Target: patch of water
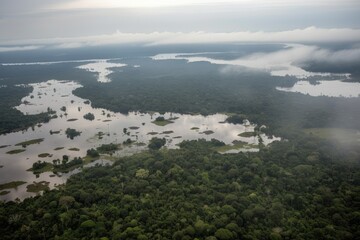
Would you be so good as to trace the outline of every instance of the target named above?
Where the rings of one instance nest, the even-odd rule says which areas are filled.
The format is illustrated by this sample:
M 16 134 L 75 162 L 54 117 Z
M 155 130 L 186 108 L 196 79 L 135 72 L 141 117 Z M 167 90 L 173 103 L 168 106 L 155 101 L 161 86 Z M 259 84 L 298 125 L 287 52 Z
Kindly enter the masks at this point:
M 105 83 L 111 82 L 111 80 L 108 76 L 112 73 L 113 73 L 112 68 L 118 68 L 122 67 L 127 66 L 127 64 L 117 63 L 112 63 L 107 61 L 109 60 L 100 60 L 98 61 L 79 66 L 77 68 L 96 73 L 98 74 L 98 82 Z
M 231 145 L 234 140 L 244 141 L 250 144 L 258 144 L 258 137 L 238 137 L 240 133 L 254 131 L 254 125 L 247 122 L 241 125 L 223 123 L 228 116 L 221 114 L 216 114 L 208 116 L 171 113 L 166 113 L 162 115 L 158 113 L 147 113 L 131 112 L 126 115 L 109 111 L 105 109 L 91 107 L 90 101 L 78 97 L 72 94 L 73 90 L 83 86 L 73 81 L 64 81 L 50 80 L 42 83 L 31 84 L 33 91 L 26 97 L 22 99 L 22 104 L 16 107 L 20 111 L 25 114 L 36 114 L 50 110 L 56 111 L 57 118 L 52 119 L 48 122 L 23 131 L 15 132 L 0 136 L 0 145 L 9 145 L 0 149 L 0 165 L 4 165 L 0 170 L 0 184 L 20 180 L 28 183 L 11 190 L 9 194 L 0 197 L 5 200 L 12 200 L 16 198 L 23 199 L 36 194 L 26 192 L 26 186 L 34 181 L 45 181 L 50 182 L 50 188 L 54 188 L 58 184 L 64 184 L 69 176 L 78 170 L 66 174 L 56 175 L 49 172 L 40 174 L 38 177 L 26 170 L 31 168 L 33 163 L 39 160 L 52 163 L 53 159 L 62 159 L 62 155 L 68 155 L 70 159 L 77 157 L 84 157 L 88 149 L 111 143 L 120 144 L 129 138 L 137 143 L 123 148 L 112 156 L 117 157 L 133 154 L 145 150 L 149 140 L 153 137 L 165 138 L 167 140 L 166 147 L 171 148 L 178 148 L 177 144 L 184 140 L 193 140 L 203 138 L 209 140 L 214 138 Z M 66 128 L 73 128 L 82 133 L 71 141 L 65 134 Z M 25 148 L 15 145 L 21 142 L 41 138 L 45 139 L 41 143 L 30 145 Z M 163 116 L 166 119 L 170 119 L 172 123 L 161 127 L 152 122 L 159 116 Z M 266 145 L 280 138 L 270 137 L 261 134 L 263 142 Z M 87 120 L 82 117 L 88 113 L 92 113 L 95 117 L 94 121 Z M 16 154 L 7 154 L 8 150 L 22 149 L 26 151 Z M 40 153 L 49 153 L 51 157 L 39 158 Z M 71 148 L 77 148 L 79 151 L 72 151 Z M 254 147 L 253 151 L 258 150 Z
M 317 96 L 340 97 L 360 97 L 360 83 L 354 82 L 344 82 L 340 80 L 335 80 L 333 81 L 318 81 L 316 85 L 312 84 L 307 81 L 298 81 L 294 86 L 289 88 L 277 87 L 276 89 L 280 91 L 293 92 L 298 92 L 303 94 L 307 94 L 311 96 Z

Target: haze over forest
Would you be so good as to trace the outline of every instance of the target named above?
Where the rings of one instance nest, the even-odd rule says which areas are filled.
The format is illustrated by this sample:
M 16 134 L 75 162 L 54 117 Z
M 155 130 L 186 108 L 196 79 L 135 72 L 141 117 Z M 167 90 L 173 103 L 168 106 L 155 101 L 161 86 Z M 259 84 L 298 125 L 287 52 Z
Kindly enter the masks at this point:
M 210 240 L 245 239 L 355 239 L 360 238 L 360 88 L 360 2 L 356 0 L 252 0 L 101 0 L 1 0 L 0 8 L 0 232 L 3 239 L 202 239 Z

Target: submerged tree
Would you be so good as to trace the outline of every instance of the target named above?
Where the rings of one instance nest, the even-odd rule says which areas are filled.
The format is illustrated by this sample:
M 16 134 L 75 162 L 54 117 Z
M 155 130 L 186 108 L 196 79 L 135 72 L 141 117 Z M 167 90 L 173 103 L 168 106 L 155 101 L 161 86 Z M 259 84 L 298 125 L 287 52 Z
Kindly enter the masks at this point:
M 82 133 L 81 132 L 76 130 L 77 129 L 67 128 L 65 132 L 68 138 L 73 139 L 74 139 L 74 137 L 78 136 Z
M 95 119 L 95 118 L 94 114 L 93 114 L 89 112 L 90 113 L 85 114 L 83 117 L 83 118 L 91 121 Z
M 148 148 L 152 150 L 158 150 L 163 146 L 166 144 L 166 139 L 164 138 L 159 138 L 155 137 L 151 139 L 148 145 Z

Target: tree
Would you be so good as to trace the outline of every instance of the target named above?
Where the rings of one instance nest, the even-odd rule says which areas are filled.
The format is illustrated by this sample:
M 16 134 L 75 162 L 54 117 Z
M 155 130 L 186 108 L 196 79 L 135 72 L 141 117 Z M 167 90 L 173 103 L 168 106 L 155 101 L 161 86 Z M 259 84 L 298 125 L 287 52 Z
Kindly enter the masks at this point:
M 61 206 L 65 206 L 68 212 L 68 208 L 74 203 L 75 203 L 75 201 L 74 197 L 70 196 L 61 196 L 59 200 L 59 205 Z
M 87 155 L 91 157 L 99 157 L 100 156 L 97 150 L 96 150 L 92 148 L 87 150 Z
M 233 116 L 229 116 L 226 120 L 226 122 L 236 124 L 243 124 L 245 119 L 243 116 L 237 115 L 231 115 Z
M 63 155 L 62 160 L 62 164 L 65 165 L 66 165 L 66 164 L 69 160 L 69 156 L 67 155 Z
M 165 118 L 162 116 L 160 116 L 156 118 L 155 121 L 165 121 Z
M 93 114 L 89 112 L 90 113 L 85 114 L 83 117 L 83 118 L 91 121 L 95 119 L 95 118 L 94 114 Z
M 78 136 L 82 133 L 81 132 L 76 130 L 77 129 L 67 128 L 65 132 L 68 138 L 70 138 L 72 141 L 74 138 L 74 137 Z
M 85 220 L 87 221 L 82 222 L 80 226 L 83 228 L 89 229 L 90 228 L 94 228 L 96 225 L 94 221 L 90 220 Z
M 148 145 L 148 148 L 152 150 L 158 150 L 163 146 L 166 144 L 166 139 L 164 138 L 159 138 L 155 137 L 151 139 Z
M 232 232 L 227 229 L 221 228 L 219 229 L 215 232 L 215 237 L 216 237 L 221 240 L 229 240 L 234 238 L 232 237 L 234 237 Z
M 195 229 L 197 234 L 201 236 L 205 235 L 208 231 L 210 227 L 209 224 L 208 224 L 201 220 L 197 220 L 194 225 Z
M 136 172 L 135 176 L 139 178 L 143 178 L 144 179 L 148 177 L 149 175 L 149 171 L 145 169 L 138 169 Z

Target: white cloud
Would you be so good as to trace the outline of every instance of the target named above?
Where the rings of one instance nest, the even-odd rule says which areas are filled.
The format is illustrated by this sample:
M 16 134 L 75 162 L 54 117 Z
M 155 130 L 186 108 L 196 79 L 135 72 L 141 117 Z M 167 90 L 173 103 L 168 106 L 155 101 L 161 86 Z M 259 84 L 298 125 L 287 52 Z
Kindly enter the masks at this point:
M 259 32 L 248 32 L 250 31 L 242 32 L 218 33 L 195 32 L 187 34 L 181 33 L 170 35 L 153 43 L 154 44 L 162 44 L 185 43 L 205 43 L 228 42 L 292 42 L 296 43 L 311 42 L 337 42 L 360 41 L 360 29 L 325 29 L 313 27 L 303 29 L 296 29 L 287 31 L 271 32 L 257 31 Z
M 240 43 L 244 42 L 285 43 L 302 43 L 317 42 L 321 43 L 338 42 L 360 42 L 360 29 L 338 28 L 330 29 L 311 27 L 303 29 L 296 29 L 287 31 L 269 32 L 257 31 L 259 32 L 234 32 L 222 33 L 200 32 L 163 32 L 141 33 L 128 33 L 116 32 L 112 34 L 104 35 L 99 35 L 83 37 L 65 38 L 35 39 L 24 40 L 6 41 L 0 42 L 0 46 L 19 45 L 31 44 L 32 45 L 37 45 L 41 44 L 54 46 L 58 48 L 74 48 L 86 46 L 95 46 L 115 44 L 125 44 L 127 43 L 149 45 L 180 44 L 207 43 Z M 12 47 L 6 49 L 21 50 L 29 50 L 39 48 L 36 46 L 29 46 L 27 47 Z
M 18 51 L 22 51 L 35 50 L 41 48 L 41 46 L 10 46 L 8 47 L 0 47 L 0 52 L 5 52 Z
M 258 6 L 262 7 L 277 6 L 313 6 L 348 5 L 355 5 L 359 2 L 355 0 L 341 0 L 343 1 L 335 0 L 170 0 L 130 0 L 132 1 L 124 0 L 100 0 L 102 1 L 94 0 L 73 0 L 69 1 L 57 3 L 52 6 L 53 9 L 67 10 L 76 9 L 88 9 L 111 8 L 149 8 L 166 7 L 189 6 L 196 5 L 233 4 L 245 6 Z
M 160 54 L 153 57 L 154 60 L 170 60 L 179 59 L 186 60 L 189 62 L 208 62 L 213 64 L 226 65 L 222 70 L 224 73 L 238 70 L 233 66 L 239 66 L 267 71 L 272 75 L 277 76 L 284 76 L 289 75 L 301 78 L 306 78 L 312 76 L 328 76 L 330 73 L 309 72 L 299 66 L 299 64 L 314 61 L 324 63 L 341 64 L 355 62 L 360 62 L 360 48 L 345 50 L 333 51 L 310 45 L 294 44 L 289 44 L 283 49 L 268 53 L 256 53 L 245 56 L 238 59 L 232 60 L 215 59 L 201 56 L 197 56 L 194 54 L 185 54 L 181 53 L 173 54 Z M 338 74 L 342 77 L 346 77 L 350 74 Z
M 329 75 L 329 73 L 315 73 L 304 70 L 301 66 L 304 63 L 315 61 L 321 63 L 342 64 L 360 62 L 360 48 L 333 51 L 328 49 L 324 49 L 317 46 L 297 44 L 289 44 L 285 49 L 268 53 L 257 53 L 238 59 L 230 61 L 229 65 L 236 65 L 259 69 L 268 70 L 272 75 L 279 76 L 292 75 L 300 78 L 318 75 Z M 342 74 L 346 76 L 350 74 Z
M 68 43 L 63 43 L 56 46 L 54 47 L 57 48 L 64 49 L 79 48 L 83 46 L 84 46 L 84 44 L 80 42 L 70 42 Z
M 329 51 L 331 50 L 316 48 L 313 52 L 312 50 L 311 55 L 308 55 L 308 59 L 304 58 L 302 60 L 303 62 L 308 61 L 313 61 L 330 63 L 332 64 L 341 62 L 342 63 L 349 63 L 360 62 L 360 49 L 358 46 L 357 48 L 341 50 L 337 51 Z

